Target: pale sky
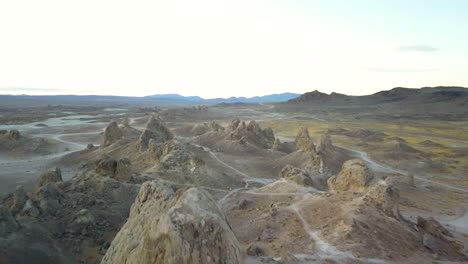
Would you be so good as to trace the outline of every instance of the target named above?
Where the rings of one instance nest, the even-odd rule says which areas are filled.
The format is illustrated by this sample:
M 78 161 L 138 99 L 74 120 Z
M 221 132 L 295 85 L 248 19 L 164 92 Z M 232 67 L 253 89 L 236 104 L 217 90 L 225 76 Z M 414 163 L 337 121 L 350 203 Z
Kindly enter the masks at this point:
M 232 0 L 144 1 L 56 0 L 0 0 L 0 94 L 90 94 L 138 96 L 169 93 L 207 97 L 250 96 L 287 92 L 301 93 L 318 89 L 323 92 L 337 92 L 356 95 L 368 94 L 398 86 L 411 87 L 446 85 L 468 86 L 468 0 L 325 0 L 321 1 L 305 0 Z

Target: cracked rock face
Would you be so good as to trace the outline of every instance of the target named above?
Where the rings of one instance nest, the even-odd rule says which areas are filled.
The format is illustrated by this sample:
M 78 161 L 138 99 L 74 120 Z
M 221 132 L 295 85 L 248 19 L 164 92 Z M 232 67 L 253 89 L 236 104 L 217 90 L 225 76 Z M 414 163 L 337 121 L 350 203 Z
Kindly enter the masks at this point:
M 151 139 L 155 143 L 161 143 L 174 138 L 174 136 L 170 130 L 162 124 L 160 120 L 157 119 L 153 116 L 151 116 L 147 123 L 146 127 L 139 139 L 140 152 L 143 152 L 147 150 Z
M 330 191 L 346 191 L 350 190 L 357 191 L 363 190 L 367 187 L 368 183 L 372 180 L 373 176 L 369 169 L 363 161 L 359 159 L 353 159 L 347 161 L 344 163 L 340 172 L 337 176 L 332 176 L 328 181 L 328 187 Z
M 101 143 L 101 147 L 105 147 L 110 145 L 121 139 L 123 135 L 122 132 L 116 122 L 111 122 L 106 128 L 103 134 Z
M 210 194 L 195 188 L 177 188 L 173 185 L 164 184 L 153 181 L 144 183 L 131 209 L 130 217 L 115 238 L 102 261 L 103 264 L 112 263 L 192 263 L 243 263 L 240 245 L 224 215 L 219 209 Z

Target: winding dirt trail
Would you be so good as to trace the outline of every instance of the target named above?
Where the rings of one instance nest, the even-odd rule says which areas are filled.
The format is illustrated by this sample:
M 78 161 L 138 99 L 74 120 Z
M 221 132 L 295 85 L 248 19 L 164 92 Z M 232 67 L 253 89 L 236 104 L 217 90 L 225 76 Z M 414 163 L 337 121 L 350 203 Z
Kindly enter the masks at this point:
M 366 152 L 352 149 L 347 149 L 356 155 L 359 158 L 365 161 L 371 169 L 377 172 L 392 173 L 396 173 L 404 175 L 409 175 L 410 173 L 406 171 L 399 169 L 383 164 L 371 159 Z M 427 179 L 419 175 L 414 175 L 415 179 L 434 185 L 454 190 L 468 193 L 468 190 L 461 187 L 454 186 L 449 184 L 442 183 Z

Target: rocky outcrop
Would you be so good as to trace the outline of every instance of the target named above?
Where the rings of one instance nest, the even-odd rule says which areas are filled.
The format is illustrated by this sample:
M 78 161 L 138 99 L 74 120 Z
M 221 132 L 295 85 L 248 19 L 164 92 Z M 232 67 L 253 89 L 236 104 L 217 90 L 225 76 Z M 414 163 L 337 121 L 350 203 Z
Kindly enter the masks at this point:
M 36 182 L 35 189 L 37 189 L 49 183 L 61 182 L 63 181 L 61 172 L 60 168 L 56 167 L 55 167 L 40 175 L 37 180 Z
M 240 246 L 224 215 L 219 209 L 210 194 L 195 188 L 177 188 L 173 185 L 158 183 L 153 181 L 144 183 L 131 209 L 129 218 L 115 238 L 103 259 L 101 264 L 114 263 L 140 264 L 151 263 L 241 263 L 243 262 Z
M 161 121 L 157 119 L 153 116 L 151 116 L 147 123 L 146 127 L 139 139 L 139 147 L 141 152 L 148 150 L 149 141 L 152 140 L 156 143 L 161 143 L 174 138 L 174 137 L 171 131 L 161 123 Z
M 129 181 L 131 178 L 131 161 L 127 158 L 116 160 L 109 156 L 105 156 L 95 162 L 95 172 L 101 175 L 110 177 L 118 180 L 125 181 Z
M 196 136 L 198 136 L 209 132 L 213 132 L 216 133 L 224 131 L 224 127 L 223 127 L 214 121 L 210 123 L 197 124 L 191 129 L 191 133 Z
M 316 151 L 319 153 L 324 153 L 328 151 L 333 151 L 335 148 L 332 142 L 330 135 L 327 133 L 320 135 L 320 137 L 318 143 L 316 147 Z
M 122 132 L 116 122 L 111 122 L 105 129 L 104 134 L 103 132 L 101 143 L 101 147 L 106 147 L 114 143 L 122 138 Z
M 294 167 L 290 165 L 286 165 L 281 171 L 279 175 L 280 178 L 283 179 L 294 182 L 300 185 L 306 186 L 310 186 L 313 185 L 313 182 L 309 175 L 303 170 L 299 168 Z
M 272 128 L 261 129 L 257 122 L 253 120 L 248 123 L 242 122 L 238 119 L 234 119 L 231 123 L 228 129 L 230 130 L 229 135 L 229 139 L 237 141 L 242 144 L 246 142 L 257 146 L 263 148 L 270 148 L 274 145 L 275 137 Z
M 355 191 L 360 191 L 365 190 L 369 183 L 372 179 L 373 175 L 369 169 L 363 161 L 359 159 L 354 159 L 345 162 L 342 167 L 341 172 L 336 176 L 331 176 L 327 182 L 329 191 L 337 191 L 337 192 L 350 190 Z
M 310 136 L 307 128 L 305 127 L 301 127 L 295 139 L 296 150 L 306 152 L 316 153 L 316 149 L 314 144 L 313 141 Z
M 155 162 L 159 164 L 162 168 L 166 169 L 179 167 L 190 166 L 197 166 L 205 164 L 202 159 L 194 155 L 188 151 L 178 142 L 174 140 L 170 140 L 163 143 L 157 143 L 153 140 L 150 140 L 148 151 L 150 159 Z

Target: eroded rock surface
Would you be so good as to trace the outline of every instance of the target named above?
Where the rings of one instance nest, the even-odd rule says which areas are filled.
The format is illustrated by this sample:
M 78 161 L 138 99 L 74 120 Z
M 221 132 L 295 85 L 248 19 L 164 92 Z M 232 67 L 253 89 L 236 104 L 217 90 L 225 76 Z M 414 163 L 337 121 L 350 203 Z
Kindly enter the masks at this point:
M 152 263 L 243 263 L 240 246 L 225 217 L 209 194 L 196 188 L 178 188 L 174 186 L 155 182 L 148 182 L 143 184 L 133 205 L 127 222 L 116 236 L 101 263 L 105 264 L 110 263 L 136 263 L 141 264 Z
M 353 159 L 345 162 L 342 167 L 342 169 L 337 176 L 333 176 L 328 180 L 328 184 L 329 190 L 334 191 L 345 191 L 349 190 L 360 191 L 364 189 L 372 179 L 373 175 L 365 163 L 361 160 L 357 159 Z

